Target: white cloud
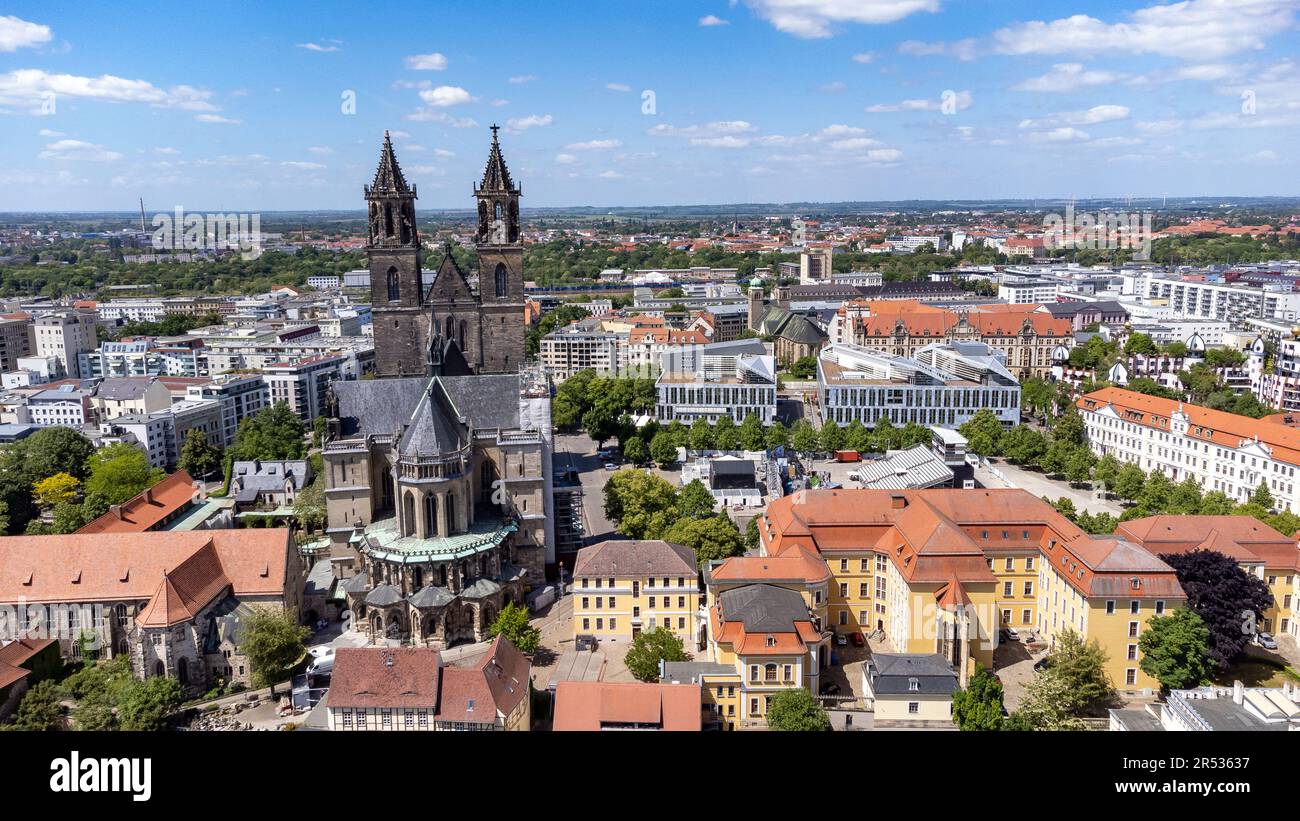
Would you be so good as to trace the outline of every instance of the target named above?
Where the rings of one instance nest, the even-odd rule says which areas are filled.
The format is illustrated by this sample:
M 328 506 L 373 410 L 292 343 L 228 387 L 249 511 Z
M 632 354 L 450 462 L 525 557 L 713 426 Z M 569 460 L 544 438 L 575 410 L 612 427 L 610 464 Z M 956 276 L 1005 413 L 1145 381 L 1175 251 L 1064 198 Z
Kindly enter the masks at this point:
M 223 116 L 212 114 L 201 114 L 195 116 L 195 120 L 199 122 L 217 124 L 240 124 L 242 120 L 228 118 Z
M 711 14 L 701 17 L 698 22 L 698 25 L 702 27 L 709 27 L 724 26 L 729 24 L 729 21 Z
M 887 113 L 903 111 L 936 111 L 943 110 L 944 102 L 944 96 L 931 99 L 914 99 L 904 100 L 896 104 L 877 104 L 869 106 L 864 110 L 868 113 Z M 972 105 L 973 99 L 971 94 L 967 89 L 959 92 L 952 92 L 952 104 L 957 111 L 966 110 Z M 949 93 L 945 92 L 945 96 Z
M 852 55 L 851 60 L 861 64 L 869 64 L 875 59 L 876 55 L 874 52 L 864 52 Z
M 325 53 L 336 52 L 340 50 L 340 41 L 326 41 L 323 43 L 310 42 L 297 44 L 296 47 L 319 53 Z
M 577 162 L 577 157 L 571 154 L 565 153 L 556 154 L 555 161 L 557 164 L 566 165 Z
M 56 131 L 48 129 L 41 129 L 38 133 L 41 137 L 55 138 L 67 136 L 64 132 Z
M 447 107 L 474 102 L 478 99 L 473 97 L 468 91 L 460 87 L 443 85 L 432 89 L 424 90 L 419 93 L 420 98 L 427 104 L 439 107 Z
M 107 150 L 101 145 L 74 139 L 61 139 L 47 145 L 45 150 L 38 155 L 39 159 L 103 162 L 109 162 L 121 159 L 123 155 L 118 152 Z
M 180 153 L 177 148 L 165 146 L 157 147 L 153 149 L 154 153 L 161 155 L 176 155 Z
M 536 75 L 519 75 L 508 78 L 508 82 L 511 84 L 526 84 L 534 81 L 538 79 Z
M 1076 142 L 1087 141 L 1090 137 L 1086 132 L 1070 127 L 1060 127 L 1048 131 L 1031 133 L 1027 136 L 1031 141 L 1056 143 L 1065 142 Z
M 994 32 L 995 50 L 1005 54 L 1090 54 L 1113 52 L 1127 54 L 1153 54 L 1195 60 L 1211 59 L 1244 51 L 1263 48 L 1267 37 L 1292 28 L 1296 0 L 1186 0 L 1176 3 L 1149 6 L 1132 12 L 1124 22 L 1107 23 L 1083 13 L 1046 22 L 1034 21 L 1014 24 Z
M 703 147 L 733 149 L 747 147 L 750 143 L 749 138 L 738 137 L 730 136 L 710 137 L 699 137 L 690 139 L 690 144 Z
M 802 38 L 823 38 L 832 36 L 836 24 L 850 23 L 863 24 L 883 24 L 892 23 L 919 12 L 937 12 L 941 6 L 939 0 L 744 0 L 758 16 L 772 24 L 778 30 Z
M 847 89 L 847 84 L 842 81 L 833 81 L 820 86 L 819 90 L 826 93 L 837 93 L 842 92 Z
M 553 116 L 549 114 L 543 115 L 531 115 L 520 118 L 512 118 L 507 121 L 507 127 L 513 131 L 523 131 L 530 128 L 547 126 L 553 124 Z
M 41 101 L 48 96 L 81 98 L 112 102 L 138 102 L 160 107 L 197 111 L 213 111 L 217 108 L 210 101 L 212 92 L 186 85 L 180 85 L 163 89 L 143 80 L 131 80 L 107 74 L 95 77 L 66 74 L 51 74 L 39 69 L 19 69 L 0 75 L 0 104 L 38 110 Z
M 608 90 L 627 93 L 631 91 L 631 86 L 623 83 L 610 82 L 606 84 L 605 88 Z
M 432 87 L 432 81 L 425 79 L 420 80 L 398 80 L 393 83 L 393 88 L 406 89 L 427 89 Z
M 859 151 L 868 148 L 879 146 L 880 142 L 874 139 L 862 137 L 838 140 L 830 142 L 830 147 L 837 151 Z
M 301 170 L 317 170 L 326 168 L 326 166 L 320 163 L 303 161 L 283 161 L 279 164 L 283 167 Z
M 497 107 L 502 107 L 509 104 L 509 100 L 502 98 L 494 99 L 490 102 L 490 106 Z
M 745 121 L 737 120 L 735 121 L 718 121 L 710 123 L 683 127 L 677 127 L 667 124 L 658 124 L 647 131 L 650 136 L 691 138 L 743 134 L 757 131 L 756 127 Z
M 445 124 L 455 128 L 477 128 L 479 123 L 471 118 L 456 118 L 443 111 L 423 107 L 407 115 L 405 119 L 415 122 L 429 122 Z
M 603 179 L 622 179 L 623 175 L 618 172 L 610 170 L 602 172 L 597 176 Z
M 12 15 L 0 16 L 0 52 L 12 52 L 20 48 L 37 46 L 49 42 L 52 38 L 51 29 L 47 26 L 26 21 Z
M 306 149 L 308 153 L 319 155 L 330 155 L 334 154 L 334 150 L 332 148 L 323 146 L 311 146 Z
M 436 148 L 433 152 L 436 156 L 443 158 L 450 158 L 455 156 L 455 153 L 449 150 L 440 148 Z
M 1053 65 L 1048 72 L 1038 77 L 1028 79 L 1014 86 L 1013 90 L 1041 92 L 1070 92 L 1081 88 L 1113 83 L 1119 79 L 1119 75 L 1103 70 L 1087 70 L 1081 63 L 1061 63 Z
M 434 53 L 406 56 L 405 61 L 406 67 L 411 70 L 419 70 L 440 71 L 445 70 L 448 64 L 447 58 L 441 53 L 434 52 Z
M 1052 114 L 1040 119 L 1024 119 L 1019 123 L 1018 128 L 1040 128 L 1058 125 L 1093 125 L 1127 118 L 1130 112 L 1129 108 L 1121 105 L 1110 105 L 1102 104 L 1080 111 L 1063 112 Z
M 593 140 L 568 144 L 566 148 L 570 150 L 602 150 L 620 148 L 623 144 L 619 139 L 607 139 L 605 140 Z
M 949 43 L 939 42 L 925 42 L 914 40 L 905 41 L 899 45 L 898 51 L 903 54 L 911 56 L 946 56 L 953 57 L 962 61 L 970 61 L 975 59 L 977 55 L 976 42 L 969 38 Z

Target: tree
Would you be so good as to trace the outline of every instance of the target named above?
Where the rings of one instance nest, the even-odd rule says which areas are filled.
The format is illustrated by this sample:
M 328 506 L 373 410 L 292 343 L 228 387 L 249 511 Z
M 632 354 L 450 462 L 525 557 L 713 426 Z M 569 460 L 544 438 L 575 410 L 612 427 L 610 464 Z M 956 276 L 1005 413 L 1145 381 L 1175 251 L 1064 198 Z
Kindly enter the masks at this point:
M 489 635 L 495 637 L 499 635 L 503 636 L 521 652 L 530 656 L 538 651 L 540 644 L 540 630 L 529 623 L 529 615 L 527 607 L 510 602 L 499 613 L 489 629 Z
M 739 428 L 740 445 L 747 451 L 757 451 L 764 450 L 766 439 L 761 421 L 755 414 L 750 413 L 745 418 Z
M 813 355 L 808 355 L 795 360 L 790 366 L 789 371 L 792 377 L 803 380 L 813 379 L 816 375 L 817 369 L 817 358 Z
M 688 483 L 679 491 L 677 507 L 681 516 L 689 518 L 701 518 L 712 515 L 717 502 L 712 494 L 698 478 Z
M 1068 479 L 1075 484 L 1084 484 L 1091 478 L 1093 465 L 1097 462 L 1095 455 L 1088 449 L 1084 447 L 1077 447 L 1067 460 L 1065 466 L 1065 472 Z
M 1209 679 L 1216 666 L 1210 654 L 1210 632 L 1201 618 L 1188 608 L 1178 608 L 1167 616 L 1153 616 L 1139 639 L 1139 648 L 1142 652 L 1141 669 L 1161 683 L 1163 690 L 1184 689 L 1196 686 Z
M 1200 485 L 1193 476 L 1189 475 L 1184 481 L 1173 486 L 1168 496 L 1167 505 L 1165 512 L 1177 515 L 1194 515 L 1199 512 L 1202 502 L 1202 497 Z
M 86 479 L 86 462 L 95 452 L 95 447 L 87 438 L 74 429 L 66 427 L 48 427 L 39 430 L 18 444 L 22 447 L 15 448 L 21 455 L 21 460 L 26 475 L 34 477 L 32 481 L 60 473 L 67 473 L 80 480 Z
M 310 630 L 300 625 L 292 612 L 286 609 L 277 609 L 269 607 L 256 607 L 245 621 L 241 649 L 251 666 L 254 685 L 260 687 L 272 687 L 288 675 L 289 668 L 301 658 L 305 650 L 304 643 L 310 635 Z
M 1187 596 L 1187 607 L 1199 616 L 1210 635 L 1209 649 L 1212 659 L 1221 669 L 1229 666 L 1254 637 L 1256 626 L 1273 602 L 1273 597 L 1266 583 L 1241 569 L 1235 560 L 1215 551 L 1197 550 L 1179 554 L 1163 554 L 1159 557 L 1174 569 L 1180 584 Z
M 30 687 L 23 696 L 11 725 L 12 729 L 24 731 L 45 731 L 60 730 L 64 728 L 58 688 L 53 680 L 46 679 Z
M 822 450 L 831 454 L 844 448 L 844 431 L 835 420 L 825 420 L 819 432 L 819 439 Z
M 324 416 L 317 416 L 312 421 L 312 447 L 319 449 L 324 442 L 327 431 L 327 422 Z
M 112 505 L 122 503 L 165 478 L 165 473 L 160 469 L 150 467 L 147 455 L 140 448 L 125 442 L 116 442 L 96 451 L 87 462 L 88 475 L 85 484 L 86 502 L 100 514 Z
M 1068 629 L 1059 635 L 1055 650 L 1048 656 L 1049 664 L 1048 670 L 1065 681 L 1067 685 L 1068 699 L 1064 706 L 1071 715 L 1080 716 L 1094 712 L 1113 701 L 1116 695 L 1113 685 L 1105 671 L 1106 655 L 1097 639 L 1086 640 L 1072 630 Z
M 1117 496 L 1126 501 L 1132 502 L 1136 500 L 1141 493 L 1145 484 L 1146 476 L 1138 466 L 1130 463 L 1123 466 L 1119 471 L 1116 477 L 1113 490 Z
M 1025 425 L 1020 425 L 1010 430 L 1003 436 L 1001 444 L 1004 455 L 1012 462 L 1021 465 L 1036 465 L 1046 451 L 1048 446 L 1046 438 L 1039 432 Z
M 66 472 L 61 472 L 41 480 L 33 484 L 33 493 L 39 505 L 44 509 L 52 509 L 59 505 L 72 502 L 76 499 L 80 486 L 80 481 Z
M 691 657 L 685 650 L 682 639 L 665 627 L 661 626 L 649 631 L 643 631 L 634 637 L 625 656 L 625 665 L 637 680 L 644 682 L 657 682 L 660 677 L 660 661 L 675 662 L 689 661 Z
M 1271 511 L 1275 505 L 1275 501 L 1273 496 L 1268 487 L 1267 482 L 1262 481 L 1249 498 L 1248 503 L 1255 505 L 1267 511 Z
M 187 472 L 196 479 L 205 480 L 220 470 L 222 459 L 221 449 L 210 444 L 205 432 L 198 428 L 192 428 L 187 432 L 176 467 Z M 323 420 L 323 416 L 317 418 Z
M 782 422 L 778 420 L 767 429 L 765 436 L 765 444 L 768 450 L 773 450 L 788 445 L 789 441 L 789 433 L 786 427 Z
M 129 731 L 159 731 L 164 729 L 167 716 L 176 711 L 183 701 L 182 687 L 176 679 L 165 676 L 153 676 L 143 681 L 135 682 L 127 690 L 118 709 L 121 729 Z
M 241 461 L 264 460 L 291 460 L 302 459 L 305 453 L 304 440 L 305 427 L 302 421 L 285 402 L 277 402 L 260 410 L 255 414 L 240 421 L 234 444 L 231 449 L 235 460 Z
M 610 477 L 604 488 L 604 515 L 611 521 L 616 522 L 618 532 L 635 539 L 647 539 L 660 538 L 662 533 L 677 519 L 677 492 L 671 484 L 660 476 L 637 470 L 620 470 Z
M 666 430 L 655 433 L 650 445 L 650 454 L 653 460 L 663 469 L 668 469 L 677 462 L 677 447 L 674 442 L 673 434 Z
M 791 443 L 796 451 L 804 454 L 815 452 L 818 448 L 819 441 L 817 433 L 810 422 L 805 419 L 799 419 L 791 429 Z
M 959 427 L 959 431 L 968 441 L 967 448 L 969 452 L 984 456 L 993 456 L 999 453 L 999 443 L 1003 435 L 1002 425 L 995 414 L 987 408 L 982 408 L 972 418 Z
M 1066 730 L 1082 730 L 1085 726 L 1073 709 L 1075 701 L 1068 678 L 1049 667 L 1036 675 L 1025 687 L 1020 708 L 1003 724 L 1007 730 L 1032 730 L 1043 731 Z
M 699 519 L 681 518 L 665 530 L 661 537 L 667 541 L 689 547 L 695 551 L 698 565 L 703 568 L 711 562 L 742 554 L 745 548 L 744 539 L 735 524 L 723 513 L 718 515 Z
M 618 416 L 609 409 L 602 407 L 594 407 L 582 415 L 582 426 L 584 430 L 596 443 L 598 448 L 607 440 L 615 437 L 618 432 Z
M 324 524 L 327 518 L 327 513 L 324 484 L 324 477 L 318 474 L 311 484 L 304 488 L 295 498 L 293 505 L 294 516 L 304 529 L 310 531 Z
M 820 703 L 804 688 L 783 689 L 768 700 L 766 719 L 769 729 L 777 731 L 806 732 L 826 732 L 831 730 L 830 720 Z
M 1003 687 L 1000 681 L 982 667 L 978 667 L 971 678 L 967 687 L 953 695 L 952 706 L 953 720 L 962 731 L 996 731 L 1002 729 L 1003 721 Z
M 1131 333 L 1124 346 L 1124 353 L 1130 356 L 1137 355 L 1151 356 L 1159 352 L 1157 346 L 1149 335 L 1142 333 Z
M 649 458 L 649 452 L 644 440 L 637 436 L 632 436 L 623 445 L 623 455 L 632 465 L 643 465 Z
M 1094 480 L 1105 487 L 1109 491 L 1114 492 L 1115 484 L 1122 466 L 1118 459 L 1112 454 L 1107 453 L 1097 462 L 1093 474 Z
M 1052 429 L 1053 439 L 1065 442 L 1077 446 L 1083 446 L 1085 443 L 1084 426 L 1082 418 L 1074 407 L 1070 406 L 1066 411 L 1061 414 L 1053 424 Z
M 723 415 L 714 423 L 714 442 L 716 449 L 724 451 L 730 451 L 739 450 L 740 440 L 738 429 L 730 415 Z
M 690 449 L 701 451 L 706 451 L 714 449 L 715 439 L 713 427 L 704 417 L 697 417 L 690 427 L 689 436 Z

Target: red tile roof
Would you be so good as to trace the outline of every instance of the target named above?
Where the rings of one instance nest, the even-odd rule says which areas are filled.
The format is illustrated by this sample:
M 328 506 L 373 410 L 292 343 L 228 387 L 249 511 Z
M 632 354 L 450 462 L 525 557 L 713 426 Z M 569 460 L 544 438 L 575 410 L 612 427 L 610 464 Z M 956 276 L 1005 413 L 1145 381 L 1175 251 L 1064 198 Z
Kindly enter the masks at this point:
M 1121 522 L 1116 532 L 1143 546 L 1153 554 L 1183 553 L 1195 550 L 1211 550 L 1222 553 L 1241 563 L 1262 563 L 1267 568 L 1300 570 L 1300 550 L 1294 537 L 1288 537 L 1251 516 L 1183 516 L 1161 515 Z
M 701 727 L 701 689 L 699 684 L 665 684 L 651 683 L 562 681 L 557 686 L 553 729 L 557 731 L 595 731 L 607 726 L 635 724 L 670 731 L 699 731 Z
M 199 492 L 194 486 L 192 477 L 185 470 L 178 470 L 155 485 L 119 505 L 112 506 L 108 512 L 79 529 L 76 533 L 118 533 L 145 532 L 153 529 L 166 518 L 187 506 L 196 499 Z

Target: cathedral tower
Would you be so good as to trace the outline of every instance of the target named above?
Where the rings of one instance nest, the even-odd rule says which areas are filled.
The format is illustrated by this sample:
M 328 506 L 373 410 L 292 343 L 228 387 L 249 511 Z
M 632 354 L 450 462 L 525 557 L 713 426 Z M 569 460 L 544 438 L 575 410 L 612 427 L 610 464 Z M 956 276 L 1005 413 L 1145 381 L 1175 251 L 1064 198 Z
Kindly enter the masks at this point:
M 415 215 L 416 188 L 407 185 L 395 156 L 387 130 L 373 183 L 364 189 L 368 210 L 369 236 L 366 251 L 369 262 L 372 316 L 376 353 L 376 367 L 379 376 L 418 376 L 425 374 L 428 342 L 428 323 L 423 310 L 424 297 L 421 276 L 421 253 Z
M 493 137 L 488 160 L 481 183 L 475 186 L 474 193 L 478 201 L 478 224 L 476 242 L 479 264 L 478 292 L 481 304 L 480 350 L 477 361 L 479 373 L 500 373 L 517 372 L 524 363 L 524 336 L 523 246 L 520 237 L 519 214 L 520 189 L 514 185 L 502 155 L 498 139 L 498 126 L 492 125 Z

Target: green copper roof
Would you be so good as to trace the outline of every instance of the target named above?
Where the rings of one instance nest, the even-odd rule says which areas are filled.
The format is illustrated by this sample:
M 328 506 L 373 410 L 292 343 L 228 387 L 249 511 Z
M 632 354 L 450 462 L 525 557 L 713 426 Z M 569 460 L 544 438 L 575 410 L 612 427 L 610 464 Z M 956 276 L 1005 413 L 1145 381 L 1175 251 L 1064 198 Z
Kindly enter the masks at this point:
M 408 564 L 415 564 L 434 561 L 449 561 L 473 556 L 483 551 L 501 545 L 507 537 L 518 529 L 514 522 L 504 523 L 497 521 L 477 522 L 466 532 L 447 537 L 424 539 L 400 536 L 395 517 L 373 523 L 365 531 L 371 546 L 364 549 L 371 558 Z

